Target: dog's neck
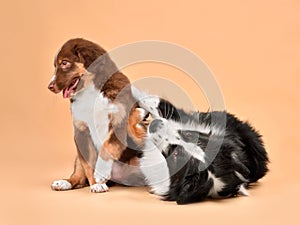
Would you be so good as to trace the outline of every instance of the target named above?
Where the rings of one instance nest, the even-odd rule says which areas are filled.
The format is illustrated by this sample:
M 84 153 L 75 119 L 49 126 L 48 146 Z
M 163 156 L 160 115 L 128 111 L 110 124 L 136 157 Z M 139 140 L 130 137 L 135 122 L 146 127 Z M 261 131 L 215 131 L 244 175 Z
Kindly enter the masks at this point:
M 80 90 L 76 92 L 76 94 L 70 98 L 70 102 L 72 103 L 81 99 L 85 99 L 84 101 L 86 101 L 87 100 L 81 96 L 84 96 L 82 95 L 89 96 L 87 95 L 93 96 L 101 92 L 101 89 L 97 88 L 96 81 L 95 79 L 96 75 L 87 71 L 84 75 L 83 74 L 77 88 Z M 99 77 L 99 74 L 98 75 Z

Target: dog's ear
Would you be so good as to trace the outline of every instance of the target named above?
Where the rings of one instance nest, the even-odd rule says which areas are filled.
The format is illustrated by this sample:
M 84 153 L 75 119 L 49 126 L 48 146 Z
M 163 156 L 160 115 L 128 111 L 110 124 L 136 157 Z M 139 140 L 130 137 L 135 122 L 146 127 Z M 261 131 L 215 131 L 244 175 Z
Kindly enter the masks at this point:
M 83 63 L 85 67 L 86 68 L 87 68 L 99 57 L 105 53 L 105 50 L 96 45 L 94 46 L 81 46 L 75 45 L 74 48 L 74 53 L 78 58 L 79 62 Z
M 84 64 L 85 68 L 86 68 L 97 58 L 93 57 L 93 56 L 92 52 L 87 49 L 88 48 L 83 47 L 79 47 L 75 46 L 74 50 L 74 54 L 77 56 L 80 63 Z
M 182 110 L 178 109 L 170 102 L 166 100 L 161 98 L 158 106 L 158 110 L 161 117 L 168 119 L 172 119 L 176 121 L 180 121 L 181 120 L 182 112 L 183 114 Z
M 85 64 L 85 62 L 82 52 L 81 54 L 81 50 L 76 44 L 74 47 L 74 55 L 78 57 L 79 62 Z

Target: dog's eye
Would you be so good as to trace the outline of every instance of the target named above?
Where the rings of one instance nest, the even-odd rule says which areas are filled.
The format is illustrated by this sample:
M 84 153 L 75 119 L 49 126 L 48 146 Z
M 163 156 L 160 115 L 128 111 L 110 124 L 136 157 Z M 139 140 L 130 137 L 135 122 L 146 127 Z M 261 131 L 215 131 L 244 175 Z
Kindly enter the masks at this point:
M 62 60 L 61 64 L 62 66 L 66 66 L 70 65 L 70 62 L 66 60 Z
M 62 60 L 60 64 L 61 68 L 64 70 L 69 69 L 71 67 L 71 63 L 70 62 L 66 60 Z
M 61 64 L 62 65 L 67 65 L 69 63 L 67 62 L 69 61 L 63 60 Z

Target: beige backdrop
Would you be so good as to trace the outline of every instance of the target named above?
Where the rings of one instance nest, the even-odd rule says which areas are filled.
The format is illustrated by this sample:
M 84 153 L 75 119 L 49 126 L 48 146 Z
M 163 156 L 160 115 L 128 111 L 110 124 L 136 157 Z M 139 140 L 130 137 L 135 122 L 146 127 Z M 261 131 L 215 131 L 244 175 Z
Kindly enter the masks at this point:
M 1 158 L 0 225 L 17 224 L 102 224 L 110 222 L 114 224 L 258 224 L 297 224 L 300 185 L 299 176 L 299 154 L 300 100 L 299 96 L 300 72 L 300 2 L 296 0 L 268 1 L 176 1 L 121 1 L 113 0 L 77 1 L 63 0 L 41 1 L 37 0 L 19 1 L 1 1 L 0 17 L 1 33 L 0 39 L 1 85 L 1 127 L 0 142 Z M 185 206 L 178 206 L 173 202 L 164 202 L 147 193 L 146 188 L 113 187 L 108 194 L 90 194 L 88 188 L 65 192 L 53 192 L 50 188 L 51 180 L 66 177 L 71 173 L 75 152 L 72 136 L 72 127 L 68 101 L 62 99 L 61 95 L 55 96 L 46 89 L 53 70 L 53 57 L 60 46 L 67 40 L 74 37 L 83 37 L 97 42 L 108 50 L 127 43 L 142 40 L 164 40 L 184 46 L 194 52 L 206 62 L 212 70 L 223 92 L 228 110 L 253 123 L 262 133 L 272 162 L 268 176 L 260 182 L 258 186 L 250 190 L 250 197 L 242 197 L 220 201 L 211 201 Z M 149 64 L 142 64 L 124 69 L 126 73 L 133 81 L 146 76 L 153 75 L 168 77 L 185 89 L 193 99 L 195 105 L 201 109 L 206 109 L 205 101 L 193 86 L 173 69 Z

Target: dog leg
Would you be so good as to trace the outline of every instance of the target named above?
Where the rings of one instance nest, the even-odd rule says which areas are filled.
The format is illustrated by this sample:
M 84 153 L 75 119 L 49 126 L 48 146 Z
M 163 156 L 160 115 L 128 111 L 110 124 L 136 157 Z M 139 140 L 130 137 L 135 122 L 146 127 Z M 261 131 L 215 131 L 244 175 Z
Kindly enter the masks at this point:
M 150 140 L 146 140 L 145 143 L 143 150 L 143 156 L 140 160 L 140 168 L 145 177 L 147 185 L 151 187 L 151 188 L 150 192 L 157 195 L 163 196 L 167 194 L 170 188 L 170 181 L 171 183 L 170 176 L 171 178 L 166 160 L 160 151 Z
M 51 188 L 56 191 L 71 190 L 69 189 L 80 188 L 85 187 L 87 185 L 86 178 L 83 168 L 78 157 L 77 156 L 75 162 L 74 166 L 74 170 L 72 174 L 69 179 L 57 180 L 55 181 L 51 184 Z
M 114 130 L 111 130 L 108 137 L 99 152 L 99 153 L 95 168 L 94 177 L 98 185 L 94 185 L 91 190 L 93 192 L 104 192 L 108 191 L 108 188 L 105 183 L 111 178 L 112 168 L 112 167 L 114 160 L 118 160 L 120 157 L 125 147 L 116 137 L 113 131 Z
M 78 156 L 77 155 L 75 162 L 74 171 L 73 173 L 67 181 L 71 183 L 73 189 L 74 188 L 80 188 L 84 187 L 88 185 L 86 177 L 83 166 L 82 165 Z
M 127 143 L 126 142 L 127 132 L 131 137 L 135 137 L 134 141 L 140 145 L 144 142 L 143 141 L 146 129 L 138 123 L 143 119 L 144 115 L 143 116 L 144 111 L 137 109 L 130 112 L 129 121 L 126 120 L 127 116 L 123 116 L 127 113 L 113 114 L 111 115 L 112 117 L 113 124 L 108 136 L 100 150 L 99 153 L 95 168 L 94 177 L 98 185 L 94 185 L 91 190 L 93 192 L 104 192 L 109 191 L 105 184 L 111 177 L 114 160 L 119 160 L 123 152 L 126 148 Z M 119 108 L 123 108 L 119 106 Z
M 74 124 L 75 130 L 75 136 L 74 138 L 78 153 L 78 158 L 80 162 L 81 166 L 90 186 L 94 185 L 96 183 L 93 175 L 94 173 L 94 166 L 96 162 L 97 154 L 97 152 L 93 144 L 88 127 L 87 126 L 84 122 L 76 122 L 75 120 Z

